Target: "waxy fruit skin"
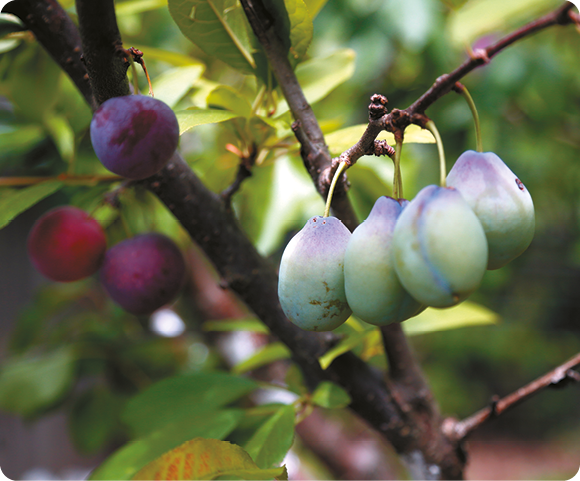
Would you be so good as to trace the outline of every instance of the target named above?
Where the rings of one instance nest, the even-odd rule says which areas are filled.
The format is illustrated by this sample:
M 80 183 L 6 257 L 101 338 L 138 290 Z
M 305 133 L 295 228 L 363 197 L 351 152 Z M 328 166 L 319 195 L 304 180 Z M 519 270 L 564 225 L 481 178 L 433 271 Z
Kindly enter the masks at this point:
M 447 177 L 447 185 L 455 187 L 462 195 L 478 217 L 485 231 L 489 248 L 488 269 L 498 269 L 517 257 L 525 251 L 531 242 L 535 232 L 535 218 L 533 201 L 526 187 L 498 156 L 492 152 L 482 153 L 467 150 L 457 160 Z
M 397 221 L 393 236 L 393 250 L 395 269 L 405 289 L 416 299 L 427 306 L 440 307 L 449 307 L 459 303 L 469 296 L 479 285 L 486 269 L 488 248 L 484 230 L 474 212 L 456 189 L 430 185 L 421 190 L 403 211 Z
M 282 256 L 279 273 L 278 293 L 282 309 L 290 321 L 305 330 L 318 331 L 328 331 L 334 329 L 346 321 L 352 312 L 347 303 L 344 285 L 344 257 L 347 244 L 351 234 L 338 218 L 315 216 L 308 220 L 303 229 L 294 236 L 288 244 Z
M 382 196 L 377 199 L 367 219 L 355 229 L 348 243 L 345 258 L 345 287 L 348 304 L 357 317 L 371 324 L 381 326 L 403 321 L 426 309 L 404 289 L 395 271 L 392 253 L 392 238 L 396 222 L 408 201 L 402 199 L 398 200 L 390 197 Z

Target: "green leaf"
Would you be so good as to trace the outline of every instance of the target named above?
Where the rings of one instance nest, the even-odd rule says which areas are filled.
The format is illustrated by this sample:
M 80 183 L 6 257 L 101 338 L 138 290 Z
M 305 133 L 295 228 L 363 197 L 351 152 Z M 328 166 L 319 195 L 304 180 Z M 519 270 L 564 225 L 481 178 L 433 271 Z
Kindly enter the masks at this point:
M 219 372 L 193 372 L 165 379 L 155 384 L 130 400 L 123 414 L 123 419 L 132 429 L 136 435 L 141 435 L 159 428 L 167 423 L 185 419 L 194 411 L 205 412 L 214 411 L 234 401 L 255 389 L 258 385 L 250 379 Z
M 329 0 L 304 0 L 304 2 L 313 20 L 316 17 L 319 12 L 327 2 Z
M 69 163 L 73 161 L 75 150 L 75 142 L 74 131 L 65 116 L 52 113 L 45 116 L 44 123 L 45 127 L 50 135 L 58 150 L 63 160 Z
M 365 338 L 369 333 L 368 331 L 358 331 L 346 337 L 335 346 L 318 359 L 322 369 L 327 369 L 335 358 L 351 350 L 355 347 L 364 342 Z
M 336 384 L 329 381 L 322 381 L 317 387 L 313 393 L 311 398 L 313 403 L 321 407 L 333 409 L 346 407 L 351 403 L 351 399 L 348 393 L 341 387 Z
M 295 408 L 291 405 L 284 405 L 259 428 L 245 445 L 244 448 L 260 468 L 270 468 L 281 463 L 292 445 L 294 439 L 295 425 Z
M 217 439 L 223 439 L 233 431 L 243 416 L 243 410 L 230 410 L 207 413 L 197 413 L 192 410 L 189 416 L 179 421 L 165 425 L 162 429 L 150 433 L 125 445 L 114 453 L 107 459 L 91 474 L 89 479 L 102 480 L 124 480 L 131 479 L 140 470 L 166 452 L 193 438 L 202 437 Z
M 354 50 L 348 49 L 341 49 L 326 57 L 311 59 L 300 64 L 296 69 L 296 75 L 299 82 L 309 103 L 312 104 L 322 99 L 338 86 L 345 82 L 353 75 L 355 68 L 355 54 Z M 276 112 L 277 117 L 288 111 L 288 106 L 285 100 L 281 100 L 277 107 Z
M 165 454 L 135 474 L 132 479 L 148 480 L 159 479 L 191 480 L 214 479 L 220 476 L 225 476 L 229 479 L 268 479 L 284 475 L 285 467 L 270 470 L 266 473 L 259 469 L 248 454 L 239 446 L 224 441 L 196 438 L 181 445 Z
M 15 189 L 8 191 L 10 193 L 2 196 L 0 200 L 0 229 L 9 224 L 15 217 L 37 203 L 44 198 L 54 193 L 64 186 L 63 181 L 51 180 L 18 190 Z
M 487 308 L 483 306 L 470 301 L 466 301 L 449 309 L 442 309 L 428 308 L 417 316 L 402 323 L 403 328 L 406 334 L 413 335 L 470 326 L 497 324 L 500 320 L 499 315 Z
M 211 108 L 216 108 L 225 109 L 243 117 L 249 118 L 252 114 L 252 107 L 246 98 L 240 92 L 233 88 L 225 85 L 220 85 L 211 91 L 207 98 L 207 106 Z
M 67 391 L 71 385 L 73 379 L 75 359 L 69 347 L 64 347 L 55 351 L 39 355 L 27 355 L 10 359 L 3 366 L 0 376 L 0 408 L 7 411 L 27 417 L 31 416 L 57 402 Z
M 28 151 L 45 138 L 46 136 L 44 131 L 39 125 L 29 124 L 18 128 L 16 130 L 0 134 L 0 143 L 1 147 L 0 158 L 13 155 L 16 156 Z
M 11 33 L 22 31 L 26 29 L 23 23 L 15 15 L 2 13 L 0 16 L 0 38 L 1 38 Z
M 247 359 L 234 366 L 232 370 L 233 373 L 240 374 L 246 372 L 282 359 L 287 359 L 291 357 L 291 351 L 283 344 L 279 342 L 268 344 L 268 345 Z
M 140 45 L 139 48 L 143 53 L 146 61 L 150 59 L 162 61 L 171 65 L 178 66 L 184 66 L 197 65 L 203 68 L 206 68 L 199 60 L 184 54 L 154 47 Z
M 309 392 L 306 386 L 303 375 L 300 369 L 296 364 L 292 363 L 286 372 L 285 381 L 287 389 L 301 396 Z
M 123 400 L 104 387 L 98 387 L 86 391 L 76 399 L 69 413 L 69 422 L 70 432 L 77 448 L 84 453 L 90 454 L 95 453 L 105 446 L 119 430 L 119 415 Z
M 152 82 L 152 87 L 156 98 L 163 101 L 172 108 L 183 98 L 199 79 L 204 71 L 204 66 L 198 64 L 194 65 L 182 66 L 166 70 Z
M 210 332 L 220 332 L 243 331 L 263 333 L 268 334 L 270 331 L 259 319 L 253 318 L 233 319 L 229 320 L 229 319 L 206 321 L 203 325 L 203 331 Z
M 356 144 L 366 130 L 367 124 L 360 124 L 341 129 L 325 135 L 325 140 L 329 147 L 332 156 L 337 156 L 351 147 Z M 415 125 L 410 125 L 405 131 L 404 143 L 436 143 L 430 132 Z M 386 140 L 389 145 L 395 145 L 394 134 L 384 131 L 377 136 L 377 140 Z
M 235 113 L 223 110 L 211 109 L 188 109 L 186 110 L 177 111 L 176 114 L 180 128 L 180 135 L 192 128 L 198 125 L 206 124 L 217 123 L 229 120 L 240 116 Z
M 115 9 L 117 15 L 130 15 L 165 7 L 167 4 L 167 0 L 134 0 L 132 1 L 128 1 L 117 3 Z
M 450 23 L 449 30 L 452 41 L 460 47 L 464 47 L 480 36 L 493 32 L 504 31 L 515 25 L 519 25 L 540 15 L 546 13 L 549 9 L 558 7 L 562 2 L 555 0 L 511 0 L 507 2 L 503 0 L 469 0 L 461 9 L 450 16 Z
M 296 60 L 300 60 L 305 56 L 313 36 L 313 27 L 312 16 L 303 0 L 284 0 L 290 21 L 290 55 Z
M 186 37 L 207 54 L 218 58 L 234 68 L 248 74 L 253 74 L 256 67 L 256 62 L 252 54 L 252 49 L 247 29 L 247 21 L 240 5 L 236 0 L 169 0 L 168 6 L 171 15 L 181 31 Z

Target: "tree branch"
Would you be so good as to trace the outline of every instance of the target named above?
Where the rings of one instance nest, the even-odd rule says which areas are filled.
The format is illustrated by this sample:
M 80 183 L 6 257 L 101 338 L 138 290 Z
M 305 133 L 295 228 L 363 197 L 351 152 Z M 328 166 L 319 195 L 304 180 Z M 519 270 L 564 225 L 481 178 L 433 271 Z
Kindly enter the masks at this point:
M 117 25 L 113 0 L 85 1 L 77 0 L 76 5 L 79 24 L 84 26 L 80 31 L 83 49 L 83 57 L 95 97 L 99 105 L 111 97 L 121 96 L 130 94 L 129 83 L 126 73 L 130 65 L 129 54 L 123 47 L 119 30 Z
M 305 165 L 319 193 L 326 198 L 330 184 L 329 176 L 320 174 L 330 169 L 331 157 L 321 129 L 309 103 L 305 96 L 288 59 L 287 52 L 276 32 L 275 23 L 267 9 L 261 0 L 241 0 L 242 6 L 253 30 L 264 50 L 266 56 L 295 120 L 293 127 L 296 136 L 301 145 L 301 155 Z M 340 182 L 336 187 L 332 202 L 332 208 L 336 216 L 352 231 L 358 224 L 358 220 L 346 195 L 344 182 Z
M 34 0 L 18 0 L 7 3 L 1 12 L 15 14 L 35 36 L 39 42 L 61 68 L 73 81 L 91 108 L 95 109 L 97 104 L 92 91 L 86 69 L 81 59 L 81 40 L 78 29 L 64 10 L 56 0 L 48 0 L 41 2 Z
M 476 429 L 488 421 L 497 417 L 543 390 L 550 387 L 561 387 L 570 383 L 580 383 L 580 374 L 573 369 L 580 366 L 580 352 L 569 360 L 551 371 L 503 398 L 499 399 L 497 397 L 493 399 L 491 405 L 481 410 L 462 421 L 445 424 L 449 435 L 460 441 L 464 439 Z

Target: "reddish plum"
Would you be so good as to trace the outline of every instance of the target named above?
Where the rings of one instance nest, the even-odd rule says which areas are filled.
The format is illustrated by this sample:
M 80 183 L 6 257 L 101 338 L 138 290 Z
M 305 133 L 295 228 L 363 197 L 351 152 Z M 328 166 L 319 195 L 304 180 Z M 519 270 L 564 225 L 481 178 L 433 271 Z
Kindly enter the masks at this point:
M 75 281 L 89 276 L 96 272 L 99 268 L 106 250 L 106 236 L 99 223 L 82 210 L 72 206 L 63 206 L 51 210 L 38 219 L 31 231 L 28 238 L 27 245 L 29 256 L 33 264 L 43 275 L 52 280 L 63 282 Z

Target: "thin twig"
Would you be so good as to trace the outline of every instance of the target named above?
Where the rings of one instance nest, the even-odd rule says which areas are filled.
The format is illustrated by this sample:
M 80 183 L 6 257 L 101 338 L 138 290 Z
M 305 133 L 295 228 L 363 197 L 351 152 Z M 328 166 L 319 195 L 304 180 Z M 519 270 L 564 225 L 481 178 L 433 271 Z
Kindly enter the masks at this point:
M 254 144 L 246 156 L 240 151 L 240 161 L 236 175 L 236 176 L 232 184 L 222 191 L 220 195 L 223 200 L 227 210 L 231 210 L 231 203 L 233 195 L 239 190 L 243 181 L 252 175 L 252 171 L 258 152 L 257 148 Z
M 461 421 L 449 425 L 450 430 L 449 435 L 460 441 L 482 425 L 492 419 L 501 415 L 512 408 L 543 390 L 550 387 L 559 387 L 571 383 L 576 383 L 580 382 L 580 374 L 572 369 L 580 366 L 580 352 L 569 360 L 551 371 L 503 398 L 493 400 L 492 405 L 482 409 L 473 415 Z

